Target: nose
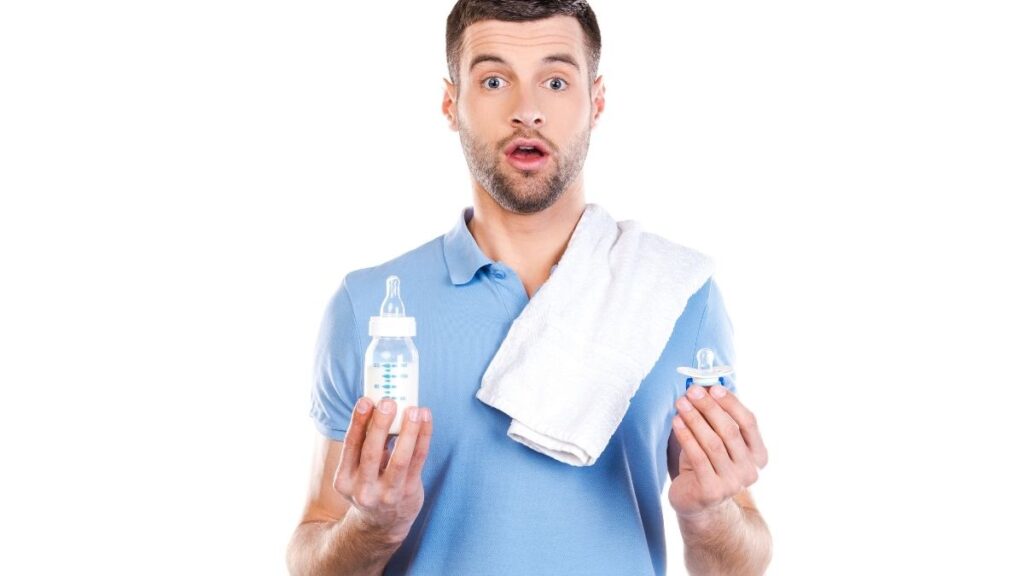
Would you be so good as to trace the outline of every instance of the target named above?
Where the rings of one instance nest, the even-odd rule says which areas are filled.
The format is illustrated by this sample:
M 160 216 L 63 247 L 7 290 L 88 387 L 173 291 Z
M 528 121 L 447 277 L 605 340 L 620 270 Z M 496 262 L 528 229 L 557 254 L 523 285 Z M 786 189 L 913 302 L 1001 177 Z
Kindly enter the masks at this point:
M 529 86 L 524 86 L 515 105 L 511 119 L 512 125 L 518 128 L 527 128 L 534 129 L 542 127 L 545 123 L 545 117 L 536 100 Z

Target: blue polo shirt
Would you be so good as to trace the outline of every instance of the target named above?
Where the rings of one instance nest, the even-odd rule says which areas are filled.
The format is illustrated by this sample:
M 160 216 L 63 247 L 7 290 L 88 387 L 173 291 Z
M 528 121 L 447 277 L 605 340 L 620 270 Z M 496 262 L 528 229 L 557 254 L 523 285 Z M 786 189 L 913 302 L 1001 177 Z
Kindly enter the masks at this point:
M 668 480 L 667 451 L 675 400 L 685 392 L 685 379 L 675 367 L 692 364 L 698 348 L 713 347 L 719 362 L 733 364 L 732 326 L 713 278 L 691 297 L 658 361 L 640 385 L 623 420 L 596 463 L 587 467 L 570 466 L 534 451 L 506 436 L 511 418 L 475 397 L 483 374 L 510 327 L 529 300 L 520 279 L 510 267 L 484 255 L 467 227 L 473 208 L 465 208 L 450 232 L 383 264 L 348 273 L 326 308 L 316 348 L 311 417 L 319 432 L 334 440 L 344 440 L 356 401 L 363 394 L 362 369 L 370 317 L 377 314 L 384 295 L 385 279 L 393 273 L 401 278 L 406 314 L 416 317 L 420 366 L 419 401 L 433 411 L 433 437 L 423 472 L 425 503 L 409 534 L 387 566 L 385 575 L 630 575 L 664 575 L 666 568 L 665 536 L 660 496 Z

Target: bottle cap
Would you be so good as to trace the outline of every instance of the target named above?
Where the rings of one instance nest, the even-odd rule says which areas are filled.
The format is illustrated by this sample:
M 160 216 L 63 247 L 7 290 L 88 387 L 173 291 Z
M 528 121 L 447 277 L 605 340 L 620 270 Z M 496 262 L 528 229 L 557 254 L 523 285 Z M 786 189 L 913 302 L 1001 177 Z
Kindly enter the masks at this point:
M 399 316 L 372 316 L 369 321 L 369 335 L 372 337 L 414 337 L 416 334 L 416 325 L 414 317 Z

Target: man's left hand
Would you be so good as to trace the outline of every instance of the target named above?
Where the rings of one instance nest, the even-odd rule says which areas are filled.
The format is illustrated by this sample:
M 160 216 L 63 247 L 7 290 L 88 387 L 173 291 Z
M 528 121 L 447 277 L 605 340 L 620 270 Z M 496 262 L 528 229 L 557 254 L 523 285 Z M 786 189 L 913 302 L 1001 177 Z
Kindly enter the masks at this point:
M 671 483 L 669 494 L 670 503 L 680 518 L 697 517 L 731 499 L 756 481 L 759 471 L 767 462 L 767 452 L 758 430 L 754 415 L 720 384 L 707 389 L 698 385 L 691 385 L 690 389 L 676 401 L 677 414 L 673 420 L 673 433 L 681 449 L 678 474 Z

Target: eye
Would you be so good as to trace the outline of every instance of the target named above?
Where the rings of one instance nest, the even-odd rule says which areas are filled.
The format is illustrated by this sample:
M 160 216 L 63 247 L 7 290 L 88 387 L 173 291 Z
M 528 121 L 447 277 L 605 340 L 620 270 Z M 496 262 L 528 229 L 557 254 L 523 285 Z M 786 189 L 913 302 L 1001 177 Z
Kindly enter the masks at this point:
M 565 91 L 568 87 L 568 83 L 563 79 L 556 77 L 548 80 L 548 84 L 553 90 L 558 91 Z
M 484 79 L 483 84 L 487 90 L 495 90 L 501 87 L 504 80 L 496 76 L 492 76 Z

